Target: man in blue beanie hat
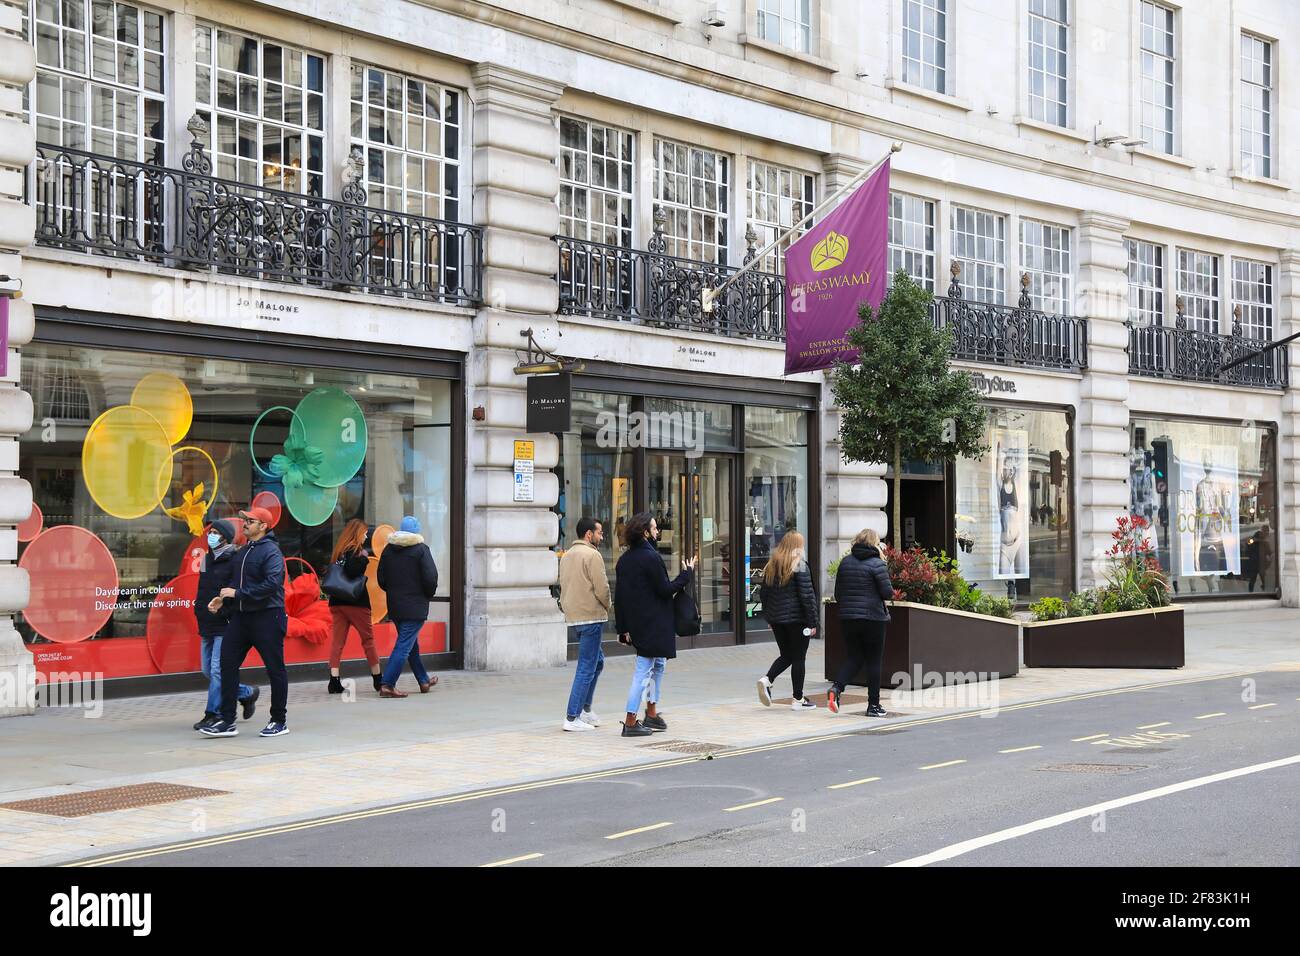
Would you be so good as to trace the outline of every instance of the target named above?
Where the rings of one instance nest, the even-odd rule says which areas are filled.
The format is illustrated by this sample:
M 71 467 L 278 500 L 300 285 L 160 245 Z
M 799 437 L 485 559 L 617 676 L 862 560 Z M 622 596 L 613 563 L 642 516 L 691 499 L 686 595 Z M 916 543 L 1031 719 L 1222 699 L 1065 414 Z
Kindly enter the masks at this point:
M 234 576 L 236 551 L 236 526 L 234 520 L 222 518 L 212 522 L 206 534 L 207 553 L 203 556 L 193 608 L 201 641 L 201 670 L 210 683 L 204 717 L 194 725 L 195 731 L 218 722 L 221 708 L 221 651 L 223 638 L 229 626 L 231 609 L 224 604 L 214 614 L 208 606 L 222 589 L 231 585 Z M 240 684 L 237 695 L 244 719 L 249 719 L 254 712 L 260 692 L 256 687 Z
M 427 693 L 439 680 L 428 674 L 421 660 L 418 644 L 419 632 L 428 619 L 430 601 L 437 591 L 438 573 L 430 550 L 423 538 L 419 521 L 414 516 L 404 516 L 400 524 L 400 529 L 389 536 L 378 565 L 377 582 L 387 595 L 388 615 L 397 628 L 397 641 L 381 678 L 380 696 L 388 698 L 404 698 L 407 694 L 395 688 L 405 661 L 409 661 L 422 693 Z

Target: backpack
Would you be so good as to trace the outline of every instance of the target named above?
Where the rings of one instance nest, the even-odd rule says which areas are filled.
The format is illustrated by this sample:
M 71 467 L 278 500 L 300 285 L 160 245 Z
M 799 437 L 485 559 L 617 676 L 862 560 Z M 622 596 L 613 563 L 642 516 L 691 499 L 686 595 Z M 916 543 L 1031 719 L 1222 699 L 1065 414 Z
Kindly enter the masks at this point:
M 673 600 L 674 630 L 678 637 L 692 637 L 701 633 L 701 614 L 689 587 L 685 587 L 675 595 Z

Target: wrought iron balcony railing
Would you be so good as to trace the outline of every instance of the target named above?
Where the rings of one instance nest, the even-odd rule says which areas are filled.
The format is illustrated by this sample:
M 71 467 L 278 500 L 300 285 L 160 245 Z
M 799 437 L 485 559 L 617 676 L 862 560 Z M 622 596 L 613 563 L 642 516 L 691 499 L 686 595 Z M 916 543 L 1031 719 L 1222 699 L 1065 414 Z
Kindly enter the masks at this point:
M 1049 313 L 1034 309 L 1028 289 L 1028 274 L 1022 276 L 1022 290 L 1016 307 L 969 301 L 964 298 L 959 280 L 960 266 L 954 262 L 952 269 L 952 280 L 946 297 L 936 297 L 931 311 L 936 328 L 950 328 L 953 339 L 952 354 L 955 359 L 1003 366 L 1071 370 L 1084 370 L 1088 363 L 1088 327 L 1086 319 Z
M 180 170 L 104 156 L 66 147 L 38 144 L 32 188 L 37 217 L 36 240 L 40 245 L 184 268 L 207 269 L 254 279 L 400 296 L 467 305 L 481 300 L 482 231 L 476 226 L 368 207 L 356 156 L 350 162 L 350 176 L 341 202 L 212 177 L 210 160 L 199 140 L 202 129 L 191 128 L 194 140 Z
M 1187 328 L 1180 298 L 1178 305 L 1178 316 L 1175 326 L 1129 324 L 1129 369 L 1131 374 L 1168 379 L 1261 388 L 1286 389 L 1289 377 L 1286 348 L 1273 349 L 1224 372 L 1222 366 L 1258 350 L 1266 342 L 1244 336 L 1239 318 L 1235 315 L 1231 334 L 1227 335 Z
M 760 340 L 783 341 L 785 337 L 784 276 L 752 270 L 731 284 L 714 303 L 712 313 L 705 313 L 701 306 L 702 289 L 715 286 L 739 269 L 667 255 L 662 210 L 656 209 L 655 231 L 646 251 L 567 237 L 556 237 L 559 253 L 560 313 L 581 315 Z

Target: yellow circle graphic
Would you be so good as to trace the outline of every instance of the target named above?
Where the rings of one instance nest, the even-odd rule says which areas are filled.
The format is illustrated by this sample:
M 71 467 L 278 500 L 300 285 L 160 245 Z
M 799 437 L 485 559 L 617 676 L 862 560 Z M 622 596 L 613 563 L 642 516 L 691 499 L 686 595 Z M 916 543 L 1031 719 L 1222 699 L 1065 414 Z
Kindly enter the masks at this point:
M 144 516 L 158 506 L 163 497 L 159 489 L 159 474 L 172 458 L 172 444 L 164 427 L 149 411 L 133 405 L 122 405 L 108 409 L 92 423 L 84 440 L 82 452 L 82 475 L 91 497 L 106 514 L 123 519 L 132 519 Z
M 193 405 L 191 396 L 183 382 L 175 376 L 168 373 L 154 372 L 143 377 L 133 389 L 130 404 L 144 410 L 153 416 L 165 430 L 169 444 L 176 444 L 188 433 L 193 417 Z
M 199 446 L 187 445 L 176 448 L 159 472 L 158 481 L 159 498 L 165 513 L 176 520 L 185 522 L 193 536 L 201 535 L 206 524 L 206 515 L 216 497 L 219 484 L 219 472 L 211 455 Z M 187 467 L 189 463 L 181 459 L 181 454 L 188 452 L 195 453 L 206 462 L 210 473 L 210 479 L 206 482 L 203 475 L 193 475 L 194 469 Z M 182 501 L 168 501 L 168 495 L 177 490 L 182 492 Z M 180 465 L 180 474 L 176 475 L 177 465 Z

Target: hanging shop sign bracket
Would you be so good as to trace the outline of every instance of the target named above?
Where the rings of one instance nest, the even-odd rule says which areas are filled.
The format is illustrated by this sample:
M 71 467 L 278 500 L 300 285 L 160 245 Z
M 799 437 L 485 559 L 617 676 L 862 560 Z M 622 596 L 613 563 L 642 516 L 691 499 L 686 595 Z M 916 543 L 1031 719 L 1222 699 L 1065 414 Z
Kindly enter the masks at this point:
M 580 360 L 565 359 L 542 348 L 535 338 L 531 327 L 520 332 L 520 336 L 528 339 L 525 348 L 517 351 L 519 363 L 514 370 L 515 375 L 528 375 L 570 373 L 581 373 L 585 368 L 585 364 Z
M 1300 337 L 1300 331 L 1280 340 L 1267 343 L 1261 348 L 1220 367 L 1219 374 L 1255 359 L 1274 349 L 1284 346 Z
M 22 278 L 14 278 L 6 274 L 0 274 L 0 300 L 0 377 L 7 377 L 9 373 L 9 316 L 11 300 L 22 297 Z M 18 283 L 14 289 L 8 286 L 13 283 Z

